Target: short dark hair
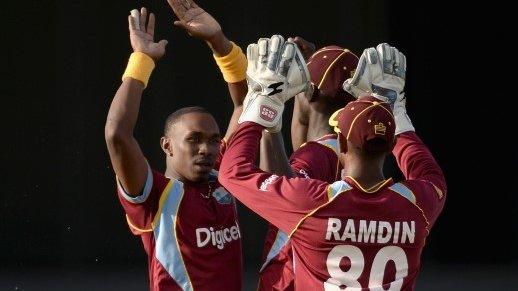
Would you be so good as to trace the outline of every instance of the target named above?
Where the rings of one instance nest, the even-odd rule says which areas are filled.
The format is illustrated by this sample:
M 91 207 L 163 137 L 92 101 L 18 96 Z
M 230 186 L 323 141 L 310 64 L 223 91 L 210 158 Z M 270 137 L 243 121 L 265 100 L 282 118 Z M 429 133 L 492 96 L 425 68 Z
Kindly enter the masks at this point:
M 164 135 L 167 135 L 170 128 L 170 127 L 178 121 L 180 117 L 186 114 L 191 113 L 203 113 L 210 114 L 210 112 L 204 108 L 199 106 L 192 106 L 188 107 L 184 107 L 177 110 L 170 114 L 167 118 L 165 122 L 164 129 Z

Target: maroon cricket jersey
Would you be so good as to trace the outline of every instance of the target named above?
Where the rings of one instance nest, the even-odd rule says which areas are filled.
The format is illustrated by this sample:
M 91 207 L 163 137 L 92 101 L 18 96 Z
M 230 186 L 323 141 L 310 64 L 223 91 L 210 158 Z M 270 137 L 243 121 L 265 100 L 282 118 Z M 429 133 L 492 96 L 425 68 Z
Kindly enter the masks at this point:
M 275 290 L 293 290 L 294 287 L 293 260 L 290 243 L 287 234 L 281 231 L 276 227 L 270 223 L 268 227 L 263 253 L 263 262 L 260 269 L 258 290 L 262 291 Z M 310 141 L 302 145 L 290 156 L 290 165 L 293 171 L 298 177 L 315 179 L 331 183 L 337 180 L 340 169 L 338 158 L 338 142 L 336 134 L 328 134 L 314 141 Z
M 341 290 L 347 286 L 351 290 L 413 290 L 420 264 L 420 255 L 430 230 L 442 209 L 445 201 L 446 186 L 443 174 L 430 152 L 414 132 L 407 132 L 399 135 L 393 152 L 406 180 L 396 184 L 389 179 L 369 189 L 364 189 L 349 177 L 331 184 L 313 179 L 279 177 L 262 171 L 255 166 L 256 152 L 263 127 L 254 123 L 247 122 L 240 125 L 229 144 L 221 165 L 219 180 L 231 193 L 248 207 L 287 234 L 292 245 L 294 260 L 295 290 Z
M 208 183 L 181 182 L 175 179 L 171 179 L 158 172 L 148 168 L 148 175 L 144 190 L 140 196 L 130 197 L 118 182 L 118 193 L 119 199 L 126 213 L 127 221 L 133 233 L 141 236 L 144 248 L 148 256 L 148 263 L 150 283 L 150 290 L 231 290 L 240 291 L 242 284 L 242 261 L 241 236 L 234 199 L 225 188 L 221 186 L 217 180 L 217 172 L 213 171 L 210 175 Z

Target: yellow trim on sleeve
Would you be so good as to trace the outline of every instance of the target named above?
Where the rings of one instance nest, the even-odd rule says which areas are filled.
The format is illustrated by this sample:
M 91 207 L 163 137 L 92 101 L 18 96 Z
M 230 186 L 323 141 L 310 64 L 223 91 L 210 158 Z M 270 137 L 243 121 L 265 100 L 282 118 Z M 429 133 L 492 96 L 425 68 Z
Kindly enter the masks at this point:
M 140 228 L 135 226 L 131 221 L 128 215 L 126 213 L 126 218 L 127 222 L 130 227 L 131 228 L 135 230 L 143 233 L 147 232 L 151 232 L 153 231 L 153 227 L 148 229 L 142 229 Z
M 427 232 L 428 235 L 429 233 L 429 225 L 430 225 L 429 221 L 422 208 L 418 205 L 417 204 L 417 199 L 411 188 L 401 183 L 403 185 L 408 189 L 415 199 L 415 203 L 406 198 L 404 199 L 408 201 L 417 208 L 419 209 L 426 223 L 426 227 L 425 228 Z M 402 195 L 395 191 L 389 188 L 391 190 L 394 192 L 398 193 L 398 195 L 402 196 Z
M 430 183 L 434 188 L 435 189 L 439 199 L 440 201 L 444 196 L 444 195 L 441 189 L 440 189 L 432 183 L 430 181 Z
M 352 189 L 348 189 L 344 191 L 338 193 L 333 197 L 330 200 L 331 192 L 330 193 L 331 185 L 329 185 L 326 190 L 328 199 L 330 199 L 325 203 L 316 208 L 303 217 L 297 224 L 293 230 L 292 230 L 288 236 L 288 237 L 292 238 L 291 237 L 300 226 L 307 218 L 311 216 L 316 212 L 322 208 L 326 206 L 336 199 L 336 197 L 337 197 L 343 193 L 347 192 L 348 191 Z
M 156 224 L 156 223 L 160 217 L 161 211 L 162 213 L 163 206 L 169 194 L 171 188 L 174 182 L 172 181 L 174 180 L 170 180 L 165 188 L 162 192 L 159 202 L 159 206 L 156 213 L 154 218 L 152 222 L 152 226 L 153 230 Z

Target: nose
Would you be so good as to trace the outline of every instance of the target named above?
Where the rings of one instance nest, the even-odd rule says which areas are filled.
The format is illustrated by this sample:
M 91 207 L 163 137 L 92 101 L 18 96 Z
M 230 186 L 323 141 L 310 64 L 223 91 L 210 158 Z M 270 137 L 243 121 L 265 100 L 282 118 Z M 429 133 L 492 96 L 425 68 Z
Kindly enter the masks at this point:
M 202 142 L 204 143 L 200 143 L 198 149 L 198 153 L 201 154 L 206 155 L 209 151 L 209 146 L 207 142 Z

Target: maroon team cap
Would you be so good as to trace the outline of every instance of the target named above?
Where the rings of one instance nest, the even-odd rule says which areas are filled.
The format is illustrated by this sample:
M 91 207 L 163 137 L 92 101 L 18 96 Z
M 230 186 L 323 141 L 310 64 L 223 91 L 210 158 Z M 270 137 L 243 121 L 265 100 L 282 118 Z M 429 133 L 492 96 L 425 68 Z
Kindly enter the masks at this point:
M 358 63 L 358 57 L 353 53 L 347 49 L 333 45 L 324 47 L 315 52 L 308 60 L 307 65 L 310 75 L 311 81 L 315 88 L 315 90 L 320 89 L 327 95 L 333 98 L 343 98 L 348 102 L 356 99 L 342 89 L 343 82 L 347 79 L 353 76 Z
M 337 124 L 341 134 L 350 142 L 354 145 L 362 149 L 369 151 L 379 151 L 390 150 L 393 146 L 395 135 L 395 121 L 389 103 L 381 101 L 371 96 L 367 96 L 347 104 L 336 116 Z

